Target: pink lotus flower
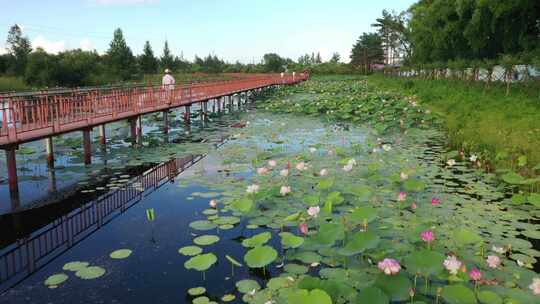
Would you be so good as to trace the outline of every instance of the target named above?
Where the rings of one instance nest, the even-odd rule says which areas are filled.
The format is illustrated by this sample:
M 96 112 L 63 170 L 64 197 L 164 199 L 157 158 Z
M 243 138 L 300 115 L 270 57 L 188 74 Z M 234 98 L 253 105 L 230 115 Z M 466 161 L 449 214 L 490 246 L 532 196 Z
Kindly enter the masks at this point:
M 428 230 L 421 232 L 421 236 L 422 240 L 428 243 L 434 242 L 435 238 L 433 231 L 429 230 Z
M 393 275 L 399 273 L 401 267 L 398 261 L 394 259 L 389 258 L 385 258 L 384 260 L 379 262 L 378 264 L 378 268 L 383 271 L 386 275 Z
M 287 177 L 289 175 L 289 171 L 288 169 L 284 169 L 280 171 L 280 176 Z
M 209 206 L 212 208 L 216 208 L 218 203 L 217 200 L 213 199 L 211 201 L 210 199 Z
M 297 164 L 296 167 L 297 170 L 302 171 L 306 169 L 307 169 L 306 166 L 307 165 L 303 162 L 301 162 Z
M 318 206 L 313 206 L 315 207 L 310 207 L 307 211 L 308 215 L 315 218 L 317 217 L 320 211 L 320 207 Z
M 441 202 L 439 198 L 433 197 L 431 201 L 431 205 L 434 206 L 439 205 Z
M 322 169 L 321 171 L 320 169 L 319 176 L 326 176 L 328 173 L 327 169 Z
M 291 192 L 291 187 L 289 186 L 281 186 L 280 190 L 280 194 L 283 196 L 285 196 Z
M 257 171 L 258 174 L 263 175 L 269 172 L 269 169 L 265 167 L 260 167 L 262 168 L 258 168 Z
M 400 192 L 398 195 L 398 201 L 405 201 L 407 197 L 407 194 L 404 192 Z
M 529 285 L 529 289 L 531 289 L 534 295 L 540 295 L 540 278 L 533 278 L 533 280 L 531 284 Z
M 482 278 L 482 274 L 481 274 L 480 270 L 475 267 L 473 267 L 469 274 L 470 279 L 475 280 L 473 281 L 478 281 Z
M 414 210 L 417 209 L 417 205 L 414 201 L 413 203 L 411 203 L 410 207 L 412 207 L 410 208 Z
M 302 223 L 299 225 L 299 229 L 302 234 L 307 235 L 308 233 L 308 224 L 306 223 Z
M 443 263 L 444 266 L 451 274 L 456 275 L 461 267 L 462 266 L 462 262 L 457 259 L 456 256 L 452 255 L 448 256 L 447 257 Z
M 269 160 L 268 163 L 268 164 L 270 167 L 274 167 L 277 166 L 277 161 L 273 160 Z
M 487 263 L 490 268 L 497 268 L 500 266 L 501 262 L 500 258 L 498 256 L 494 255 L 488 255 L 486 261 Z

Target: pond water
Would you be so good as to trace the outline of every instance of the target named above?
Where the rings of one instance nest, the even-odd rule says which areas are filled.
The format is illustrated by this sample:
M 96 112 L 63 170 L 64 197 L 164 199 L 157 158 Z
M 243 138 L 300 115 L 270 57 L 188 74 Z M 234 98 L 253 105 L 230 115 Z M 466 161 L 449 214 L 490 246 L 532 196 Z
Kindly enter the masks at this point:
M 492 174 L 487 174 L 463 160 L 448 167 L 444 133 L 436 127 L 411 128 L 405 132 L 379 132 L 373 124 L 340 122 L 328 117 L 269 111 L 281 102 L 300 105 L 306 101 L 328 99 L 328 91 L 318 92 L 309 84 L 280 92 L 268 103 L 258 102 L 258 108 L 217 117 L 204 128 L 192 124 L 190 142 L 174 144 L 158 143 L 163 137 L 152 129 L 146 130 L 148 147 L 130 149 L 119 134 L 111 161 L 119 161 L 99 183 L 106 185 L 126 172 L 125 164 L 131 164 L 131 178 L 163 159 L 202 154 L 207 156 L 176 177 L 166 181 L 125 210 L 1 296 L 0 303 L 243 303 L 328 303 L 330 296 L 333 303 L 381 303 L 409 301 L 413 287 L 415 303 L 434 303 L 443 299 L 449 303 L 474 303 L 478 299 L 512 299 L 519 303 L 539 303 L 528 287 L 536 275 L 533 268 L 539 255 L 537 240 L 540 233 L 536 224 L 539 212 L 530 206 L 510 204 L 509 188 L 499 185 Z M 386 276 L 376 264 L 385 258 L 395 258 L 401 265 L 399 274 Z M 468 270 L 451 275 L 443 265 L 444 259 L 455 254 Z M 98 178 L 82 171 L 83 190 L 94 189 L 102 168 L 93 168 Z M 72 269 L 90 269 L 85 273 L 62 269 L 75 260 L 90 263 Z M 482 278 L 476 285 L 467 276 L 474 266 L 482 272 Z M 493 268 L 484 261 L 488 255 L 497 255 L 499 263 Z M 420 234 L 429 230 L 436 236 L 426 244 Z M 95 198 L 99 192 L 82 193 L 79 187 L 77 196 Z M 116 254 L 123 258 L 113 259 L 109 254 L 120 249 L 129 249 Z M 240 120 L 246 128 L 229 128 Z M 213 147 L 225 137 L 229 138 L 222 146 Z M 330 91 L 336 87 L 314 83 Z M 210 200 L 216 200 L 218 206 L 209 206 Z M 204 287 L 199 293 L 189 288 Z M 506 253 L 494 253 L 500 246 Z M 185 131 L 178 126 L 177 137 Z

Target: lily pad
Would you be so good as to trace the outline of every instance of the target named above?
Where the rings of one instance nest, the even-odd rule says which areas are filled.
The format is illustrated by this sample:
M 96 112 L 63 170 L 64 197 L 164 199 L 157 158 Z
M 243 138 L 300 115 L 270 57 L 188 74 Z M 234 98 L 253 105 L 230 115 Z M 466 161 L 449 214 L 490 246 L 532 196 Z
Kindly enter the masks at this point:
M 225 295 L 220 299 L 225 302 L 230 302 L 234 300 L 235 300 L 236 296 L 232 294 L 227 294 Z
M 390 300 L 389 299 L 387 295 L 380 289 L 376 287 L 369 287 L 362 289 L 359 295 L 358 300 L 359 303 L 380 304 L 388 304 Z
M 198 220 L 193 222 L 192 222 L 188 225 L 193 229 L 203 231 L 205 231 L 213 229 L 217 227 L 217 225 L 216 224 L 206 220 Z
M 132 252 L 132 250 L 128 249 L 120 249 L 115 251 L 110 254 L 110 258 L 115 259 L 124 259 L 130 256 Z
M 284 248 L 296 248 L 300 247 L 304 242 L 304 239 L 289 232 L 283 232 L 278 234 L 281 238 L 281 243 Z
M 206 292 L 206 288 L 202 287 L 196 287 L 188 289 L 188 294 L 192 296 L 196 296 L 204 294 Z
M 50 276 L 45 280 L 44 284 L 49 287 L 54 286 L 56 286 L 64 282 L 68 279 L 68 275 L 67 275 L 63 273 L 59 273 Z
M 332 300 L 328 294 L 324 291 L 319 289 L 314 289 L 310 291 L 303 289 L 298 289 L 300 290 L 295 290 L 290 293 L 288 297 L 288 303 L 301 304 L 332 304 Z
M 474 292 L 470 289 L 462 285 L 452 285 L 443 287 L 442 296 L 445 301 L 450 304 L 477 304 L 476 298 Z
M 445 256 L 439 252 L 427 250 L 421 250 L 414 252 L 405 258 L 404 263 L 407 267 L 407 271 L 413 274 L 420 273 L 423 275 L 429 275 L 427 276 L 435 275 L 443 269 L 443 263 L 445 259 Z
M 70 262 L 65 264 L 62 269 L 67 271 L 71 271 L 75 272 L 83 268 L 84 268 L 88 267 L 89 263 L 87 262 L 73 261 L 75 262 Z
M 248 251 L 244 257 L 244 260 L 250 268 L 260 268 L 265 266 L 273 262 L 277 257 L 277 251 L 273 248 L 269 246 L 261 246 L 252 249 Z
M 194 256 L 199 254 L 203 252 L 202 248 L 201 248 L 197 246 L 186 246 L 181 248 L 177 251 L 181 254 L 187 256 Z
M 192 241 L 197 245 L 204 246 L 213 244 L 219 241 L 220 238 L 218 236 L 212 235 L 204 235 L 197 237 Z
M 194 269 L 198 271 L 205 271 L 210 268 L 213 264 L 217 262 L 217 257 L 212 253 L 206 253 L 208 254 L 203 254 L 195 256 L 191 258 L 184 263 L 184 267 L 187 269 Z
M 98 266 L 91 266 L 89 267 L 83 268 L 77 271 L 75 274 L 78 277 L 85 280 L 94 279 L 98 278 L 102 276 L 106 273 L 105 269 Z
M 262 232 L 250 238 L 244 239 L 241 244 L 245 247 L 257 247 L 263 245 L 268 242 L 271 238 L 272 237 L 270 232 Z
M 253 290 L 259 290 L 262 288 L 261 287 L 257 281 L 248 279 L 244 279 L 246 280 L 241 280 L 236 283 L 236 286 L 239 292 L 242 293 L 248 293 L 252 291 Z

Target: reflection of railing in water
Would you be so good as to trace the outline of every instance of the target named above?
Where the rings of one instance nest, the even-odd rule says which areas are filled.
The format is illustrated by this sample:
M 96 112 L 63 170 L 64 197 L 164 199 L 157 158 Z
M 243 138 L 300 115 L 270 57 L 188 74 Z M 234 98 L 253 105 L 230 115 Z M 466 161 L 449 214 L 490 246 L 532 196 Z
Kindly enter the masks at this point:
M 48 225 L 34 232 L 27 238 L 18 241 L 0 251 L 0 294 L 21 281 L 88 236 L 120 214 L 141 200 L 143 196 L 149 194 L 162 185 L 203 158 L 204 155 L 191 155 L 186 157 L 175 159 L 162 163 L 133 179 L 126 185 L 120 189 L 110 192 L 83 206 L 57 219 Z

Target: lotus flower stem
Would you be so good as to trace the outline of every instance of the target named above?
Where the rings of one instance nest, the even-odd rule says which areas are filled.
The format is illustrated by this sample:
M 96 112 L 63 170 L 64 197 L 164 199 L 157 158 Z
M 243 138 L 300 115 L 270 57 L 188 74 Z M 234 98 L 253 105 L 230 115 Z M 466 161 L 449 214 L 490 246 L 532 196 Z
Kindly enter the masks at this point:
M 234 277 L 234 266 L 231 262 L 231 277 Z
M 415 274 L 414 279 L 414 288 L 416 291 L 417 285 L 417 280 L 418 274 Z
M 429 280 L 427 274 L 425 277 L 425 294 L 429 293 L 428 292 L 429 284 Z

